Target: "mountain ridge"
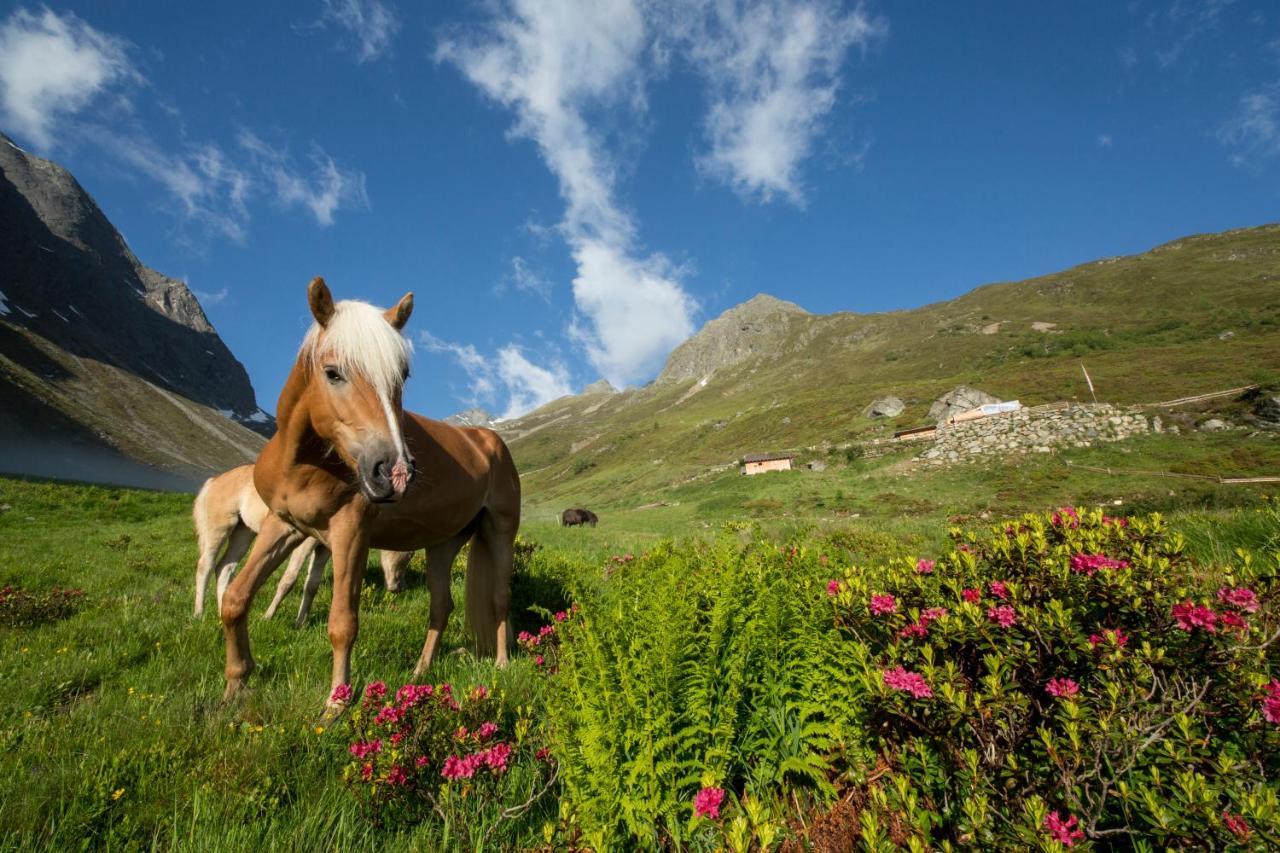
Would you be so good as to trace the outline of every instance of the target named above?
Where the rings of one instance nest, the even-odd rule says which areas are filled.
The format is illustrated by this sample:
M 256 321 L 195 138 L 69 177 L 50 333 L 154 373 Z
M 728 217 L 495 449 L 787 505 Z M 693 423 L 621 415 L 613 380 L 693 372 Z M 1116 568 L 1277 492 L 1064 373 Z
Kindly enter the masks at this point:
M 187 285 L 143 265 L 79 181 L 57 163 L 29 154 L 0 133 L 0 305 L 0 454 L 0 468 L 19 473 L 65 475 L 63 459 L 75 458 L 71 471 L 93 473 L 95 464 L 118 473 L 131 471 L 149 484 L 156 479 L 146 469 L 156 469 L 184 483 L 252 458 L 274 427 L 273 419 L 259 407 L 246 371 L 222 341 Z

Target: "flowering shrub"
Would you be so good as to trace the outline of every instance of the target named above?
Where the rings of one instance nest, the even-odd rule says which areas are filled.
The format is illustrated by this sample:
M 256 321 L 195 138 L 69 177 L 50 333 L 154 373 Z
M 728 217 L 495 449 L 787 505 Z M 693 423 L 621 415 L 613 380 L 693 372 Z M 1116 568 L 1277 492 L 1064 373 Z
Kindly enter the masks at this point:
M 75 613 L 83 602 L 84 591 L 80 589 L 65 589 L 54 587 L 45 593 L 33 593 L 7 585 L 0 589 L 0 625 L 15 627 L 30 627 L 67 618 Z
M 955 552 L 934 560 L 903 560 L 878 571 L 850 570 L 823 598 L 831 603 L 850 677 L 832 677 L 823 698 L 840 730 L 851 780 L 864 780 L 866 803 L 861 816 L 862 843 L 1027 848 L 1148 840 L 1152 847 L 1227 846 L 1252 839 L 1280 845 L 1280 682 L 1270 658 L 1280 631 L 1275 605 L 1275 567 L 1257 567 L 1245 553 L 1234 567 L 1205 571 L 1184 558 L 1182 537 L 1167 530 L 1161 517 L 1119 519 L 1066 507 L 1048 515 L 1029 515 L 981 536 L 954 530 Z
M 467 824 L 494 821 L 494 812 L 517 803 L 527 807 L 550 787 L 553 771 L 549 756 L 533 741 L 531 716 L 526 709 L 505 710 L 500 698 L 481 685 L 459 694 L 450 684 L 405 684 L 391 696 L 383 681 L 368 684 L 359 703 L 351 708 L 347 724 L 351 740 L 343 778 L 378 820 L 417 820 L 432 811 L 459 833 Z M 335 700 L 352 697 L 349 685 L 340 685 L 334 693 Z

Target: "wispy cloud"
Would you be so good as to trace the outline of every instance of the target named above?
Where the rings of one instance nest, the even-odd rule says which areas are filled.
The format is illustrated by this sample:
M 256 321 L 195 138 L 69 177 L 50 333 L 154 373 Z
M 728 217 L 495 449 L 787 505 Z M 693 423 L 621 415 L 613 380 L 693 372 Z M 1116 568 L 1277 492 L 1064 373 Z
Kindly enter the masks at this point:
M 1103 148 L 1109 148 L 1113 146 L 1114 139 L 1110 134 L 1102 133 L 1103 134 L 1098 134 L 1095 141 L 1098 147 Z
M 516 256 L 511 259 L 509 272 L 495 288 L 495 292 L 499 294 L 504 292 L 510 287 L 522 292 L 534 295 L 546 302 L 550 301 L 552 289 L 552 284 L 546 277 L 538 272 L 522 256 Z
M 238 136 L 239 145 L 250 154 L 256 167 L 274 188 L 276 201 L 283 207 L 299 206 L 309 211 L 321 226 L 331 226 L 334 222 L 334 214 L 341 207 L 369 207 L 363 172 L 342 169 L 318 144 L 313 144 L 310 156 L 312 167 L 311 174 L 304 174 L 298 170 L 286 149 L 272 146 L 250 131 L 242 129 Z
M 204 307 L 225 303 L 229 296 L 229 291 L 226 287 L 214 292 L 209 292 L 193 289 L 192 292 Z
M 625 0 L 579 3 L 568 0 L 514 0 L 499 7 L 497 16 L 481 30 L 441 41 L 436 58 L 455 64 L 474 85 L 515 114 L 514 135 L 532 140 L 557 180 L 567 208 L 560 227 L 578 267 L 572 288 L 579 317 L 573 328 L 595 367 L 614 384 L 625 385 L 651 376 L 667 353 L 692 331 L 695 304 L 674 275 L 674 268 L 661 254 L 648 252 L 638 244 L 634 220 L 616 199 L 616 164 L 586 116 L 590 110 L 613 108 L 635 111 L 643 110 L 644 54 L 647 27 L 638 4 Z M 617 306 L 628 305 L 637 312 L 625 318 Z
M 1240 166 L 1256 158 L 1280 155 L 1280 82 L 1247 93 L 1241 97 L 1236 111 L 1219 129 L 1218 138 L 1232 150 L 1231 160 Z
M 220 236 L 237 243 L 244 242 L 250 217 L 247 202 L 254 189 L 255 179 L 244 170 L 231 162 L 217 144 L 207 143 L 175 152 L 163 149 L 146 133 L 138 131 L 118 132 L 100 124 L 86 124 L 78 129 L 83 137 L 125 166 L 159 184 L 178 203 L 177 216 L 205 236 Z
M 335 26 L 344 31 L 344 42 L 352 51 L 360 64 L 375 61 L 388 53 L 394 39 L 401 27 L 401 21 L 394 4 L 380 0 L 323 0 L 323 11 L 317 27 Z
M 512 344 L 501 347 L 493 358 L 483 356 L 473 345 L 450 342 L 425 331 L 419 333 L 419 341 L 425 351 L 449 355 L 468 376 L 470 396 L 463 399 L 464 404 L 493 406 L 501 393 L 505 395 L 506 403 L 501 418 L 518 417 L 548 402 L 573 393 L 568 369 L 562 364 L 553 360 L 547 368 L 534 363 L 520 346 Z
M 846 12 L 838 3 L 821 0 L 754 0 L 750 2 L 706 4 L 706 11 L 686 34 L 690 54 L 709 84 L 712 99 L 705 124 L 710 148 L 698 161 L 706 172 L 725 181 L 744 196 L 757 196 L 767 202 L 777 195 L 802 205 L 804 196 L 799 172 L 836 101 L 840 70 L 851 47 L 864 47 L 887 34 L 887 22 L 868 14 L 862 6 Z
M 71 13 L 61 15 L 45 8 L 38 14 L 19 8 L 0 27 L 0 109 L 7 127 L 23 135 L 39 147 L 49 147 L 56 143 L 64 122 L 118 84 L 125 84 L 141 79 L 128 58 L 128 42 L 95 29 Z

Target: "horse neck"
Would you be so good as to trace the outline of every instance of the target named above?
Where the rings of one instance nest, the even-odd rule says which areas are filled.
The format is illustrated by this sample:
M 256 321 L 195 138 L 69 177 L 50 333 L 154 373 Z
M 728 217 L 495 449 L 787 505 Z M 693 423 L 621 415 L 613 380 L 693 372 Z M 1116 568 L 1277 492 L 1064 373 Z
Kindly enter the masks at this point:
M 308 447 L 317 444 L 318 438 L 313 430 L 306 394 L 309 381 L 309 370 L 299 358 L 287 379 L 278 401 L 277 410 L 277 438 L 282 442 L 282 453 L 289 462 L 297 462 Z

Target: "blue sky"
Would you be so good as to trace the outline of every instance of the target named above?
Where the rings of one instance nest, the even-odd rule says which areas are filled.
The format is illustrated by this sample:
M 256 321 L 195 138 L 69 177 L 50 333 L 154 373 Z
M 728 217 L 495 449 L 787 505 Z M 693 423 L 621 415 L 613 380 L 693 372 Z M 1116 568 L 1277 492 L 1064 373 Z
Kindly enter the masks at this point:
M 420 5 L 379 0 L 186 4 L 131 2 L 0 6 L 0 127 L 23 147 L 71 168 L 147 265 L 189 281 L 227 344 L 247 366 L 263 407 L 271 409 L 307 324 L 305 282 L 323 274 L 336 294 L 389 305 L 408 289 L 418 296 L 410 326 L 417 353 L 405 404 L 435 417 L 475 404 L 512 415 L 599 378 L 636 386 L 652 379 L 669 350 L 706 320 L 761 291 L 794 301 L 812 311 L 883 311 L 947 299 L 984 283 L 1032 276 L 1096 258 L 1142 250 L 1178 236 L 1280 220 L 1280 6 L 1244 0 L 943 4 L 809 0 L 508 0 Z

